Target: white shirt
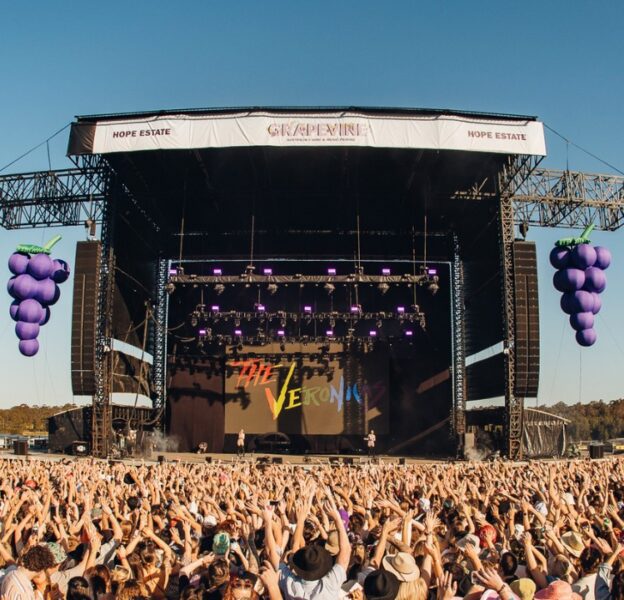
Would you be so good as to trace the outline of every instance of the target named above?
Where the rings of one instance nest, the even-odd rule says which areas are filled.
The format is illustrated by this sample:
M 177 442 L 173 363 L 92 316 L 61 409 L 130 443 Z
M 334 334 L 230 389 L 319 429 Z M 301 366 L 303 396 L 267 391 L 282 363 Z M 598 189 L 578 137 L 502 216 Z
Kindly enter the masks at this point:
M 346 571 L 338 564 L 334 565 L 332 569 L 320 580 L 312 581 L 303 580 L 297 576 L 290 570 L 288 566 L 282 563 L 279 568 L 279 586 L 284 596 L 285 600 L 306 600 L 310 599 L 319 600 L 335 600 L 340 597 L 341 586 L 346 580 Z
M 0 600 L 35 600 L 39 597 L 35 593 L 30 578 L 26 575 L 26 571 L 21 568 L 13 567 L 8 569 L 0 583 Z

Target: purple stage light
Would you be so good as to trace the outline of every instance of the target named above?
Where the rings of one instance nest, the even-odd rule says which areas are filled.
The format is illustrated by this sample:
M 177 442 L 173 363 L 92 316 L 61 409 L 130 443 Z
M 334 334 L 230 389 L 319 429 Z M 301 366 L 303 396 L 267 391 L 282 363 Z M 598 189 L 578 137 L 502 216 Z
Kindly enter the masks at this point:
M 406 330 L 405 333 L 406 336 L 413 336 L 413 331 L 411 330 Z
M 266 275 L 272 275 L 272 268 L 264 268 L 263 270 L 263 274 Z
M 214 268 L 213 271 L 213 275 L 217 276 L 221 276 L 222 274 L 222 269 L 220 268 Z
M 336 275 L 336 269 L 334 268 L 328 268 L 327 271 L 328 275 Z
M 277 335 L 280 336 L 284 336 L 286 331 L 281 329 L 277 331 Z
M 169 275 L 171 276 L 175 276 L 179 273 L 178 272 L 177 268 L 174 267 L 169 269 Z
M 370 332 L 369 330 L 369 334 L 372 338 L 373 337 L 377 336 L 377 331 L 375 330 L 371 330 Z
M 266 311 L 265 310 L 265 306 L 261 304 L 257 304 L 256 307 L 256 309 L 260 312 Z
M 220 307 L 218 306 L 220 305 L 213 305 L 212 304 L 211 309 L 214 312 L 218 312 Z
M 405 307 L 403 306 L 398 306 L 397 309 L 397 313 L 402 314 L 406 313 L 405 312 Z
M 361 311 L 361 307 L 358 305 L 352 305 L 350 309 L 351 313 L 358 313 Z
M 428 268 L 427 270 L 427 274 L 430 275 L 436 275 L 437 273 L 437 269 L 433 268 Z
M 387 276 L 388 276 L 392 273 L 391 272 L 390 268 L 382 268 L 382 275 Z
M 201 336 L 205 336 L 207 334 L 207 330 L 204 328 L 200 329 L 199 330 L 199 335 Z
M 304 312 L 307 313 L 311 313 L 312 311 L 312 306 L 307 305 L 305 306 L 304 307 Z
M 234 335 L 239 336 L 243 335 L 242 334 L 242 330 L 240 329 L 235 329 L 234 331 Z
M 326 335 L 330 337 L 334 335 L 333 330 L 329 329 L 331 330 L 326 330 Z

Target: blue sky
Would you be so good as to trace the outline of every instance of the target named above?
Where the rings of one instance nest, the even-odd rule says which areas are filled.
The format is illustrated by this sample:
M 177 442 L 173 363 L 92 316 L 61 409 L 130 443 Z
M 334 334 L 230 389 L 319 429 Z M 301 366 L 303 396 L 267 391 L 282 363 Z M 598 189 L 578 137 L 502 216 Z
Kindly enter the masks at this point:
M 338 1 L 152 2 L 53 2 L 5 3 L 0 51 L 3 60 L 0 106 L 0 169 L 81 114 L 209 106 L 270 105 L 371 105 L 445 108 L 536 115 L 550 127 L 624 171 L 621 149 L 624 127 L 621 107 L 624 90 L 622 63 L 624 4 L 569 1 L 507 3 Z M 561 230 L 531 230 L 528 237 L 538 242 L 542 341 L 540 402 L 608 400 L 623 395 L 619 368 L 624 358 L 623 280 L 620 275 L 624 252 L 623 233 L 595 234 L 594 241 L 612 248 L 615 258 L 597 327 L 599 340 L 590 350 L 577 347 L 565 316 L 560 312 L 546 256 L 554 240 L 566 233 Z M 60 403 L 71 400 L 69 343 L 71 308 L 71 280 L 62 286 L 62 296 L 41 336 L 42 350 L 33 360 L 20 357 L 8 312 L 8 294 L 0 311 L 0 408 L 20 403 Z M 64 236 L 55 253 L 73 262 L 75 243 L 84 237 L 82 228 L 62 230 L 0 231 L 0 257 L 7 257 L 19 241 L 40 243 L 60 231 Z M 614 171 L 548 132 L 545 166 L 599 172 Z M 49 166 L 45 145 L 3 173 L 44 169 Z M 52 168 L 65 167 L 66 131 L 49 142 Z

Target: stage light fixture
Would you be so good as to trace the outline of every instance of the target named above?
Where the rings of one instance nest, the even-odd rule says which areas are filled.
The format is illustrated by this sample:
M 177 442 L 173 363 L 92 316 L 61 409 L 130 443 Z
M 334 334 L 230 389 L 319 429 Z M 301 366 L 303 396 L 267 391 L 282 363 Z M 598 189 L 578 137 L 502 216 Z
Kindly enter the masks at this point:
M 329 295 L 333 294 L 335 290 L 335 286 L 331 283 L 327 282 L 326 284 L 325 282 L 324 288 L 328 295 Z
M 350 308 L 350 312 L 354 314 L 358 314 L 362 312 L 362 308 L 361 305 L 357 304 L 359 305 L 352 305 Z
M 217 276 L 221 276 L 223 273 L 221 268 L 214 268 L 213 271 L 213 275 Z
M 331 267 L 327 269 L 327 274 L 330 275 L 335 276 L 337 272 L 336 269 L 337 268 L 331 268 Z
M 214 286 L 214 290 L 217 295 L 221 295 L 225 290 L 225 286 L 222 284 L 218 283 Z
M 411 330 L 405 330 L 404 335 L 405 333 L 405 336 L 409 337 L 413 336 L 413 331 Z
M 242 330 L 240 329 L 235 329 L 234 331 L 234 335 L 238 336 L 242 335 Z
M 389 268 L 382 268 L 382 275 L 387 276 L 391 275 L 391 269 Z
M 370 336 L 373 337 L 377 336 L 377 331 L 375 330 L 370 330 L 369 333 Z
M 178 273 L 178 269 L 175 267 L 169 268 L 169 272 L 168 270 L 169 276 L 176 276 Z
M 305 306 L 304 307 L 304 313 L 311 313 L 312 311 L 312 306 L 307 305 Z
M 269 294 L 273 295 L 278 291 L 278 287 L 276 284 L 272 283 L 270 283 L 267 287 L 267 292 L 268 290 Z
M 281 329 L 277 331 L 277 335 L 280 336 L 284 336 L 285 334 L 285 330 Z
M 264 268 L 263 270 L 263 274 L 265 275 L 269 275 L 269 276 L 273 274 L 272 269 L 273 268 Z
M 256 303 L 254 306 L 257 312 L 263 312 L 265 311 L 265 307 L 264 305 L 260 303 Z
M 211 308 L 212 311 L 215 312 L 219 312 L 219 305 L 212 305 Z
M 329 337 L 333 337 L 334 333 L 333 330 L 329 329 L 330 330 L 326 330 L 326 335 Z
M 206 336 L 207 333 L 207 329 L 203 328 L 200 328 L 198 332 L 200 336 Z
M 405 312 L 405 307 L 403 306 L 398 306 L 397 309 L 397 313 L 400 314 L 404 314 Z
M 382 293 L 380 294 L 385 295 L 388 291 L 390 288 L 390 287 L 387 283 L 383 282 L 379 284 L 378 285 L 378 290 Z
M 427 268 L 427 275 L 428 275 L 432 276 L 437 275 L 437 269 L 435 268 Z

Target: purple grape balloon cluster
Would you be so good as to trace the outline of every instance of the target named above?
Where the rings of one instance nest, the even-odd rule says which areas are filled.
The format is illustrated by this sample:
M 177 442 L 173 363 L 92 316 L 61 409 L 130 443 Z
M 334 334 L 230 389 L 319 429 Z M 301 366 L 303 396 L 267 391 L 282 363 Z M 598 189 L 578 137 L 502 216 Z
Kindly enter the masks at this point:
M 554 275 L 553 280 L 554 287 L 559 291 L 563 292 L 560 303 L 562 310 L 569 315 L 570 324 L 576 332 L 576 342 L 582 346 L 591 346 L 597 341 L 597 336 L 594 326 L 595 315 L 599 312 L 602 306 L 600 295 L 606 288 L 607 280 L 604 271 L 610 266 L 612 256 L 609 250 L 603 247 L 595 247 L 588 243 L 582 243 L 572 247 L 558 246 L 554 247 L 550 254 L 550 262 L 557 271 Z
M 25 356 L 30 357 L 35 355 L 39 349 L 39 343 L 37 339 L 41 327 L 47 323 L 50 317 L 50 307 L 56 303 L 61 295 L 58 285 L 68 279 L 70 272 L 68 263 L 59 259 L 53 259 L 45 253 L 30 254 L 18 251 L 11 255 L 8 262 L 9 269 L 13 275 L 9 280 L 7 287 L 9 294 L 15 299 L 10 306 L 10 316 L 16 322 L 15 331 L 19 341 L 19 350 Z

